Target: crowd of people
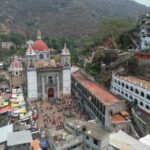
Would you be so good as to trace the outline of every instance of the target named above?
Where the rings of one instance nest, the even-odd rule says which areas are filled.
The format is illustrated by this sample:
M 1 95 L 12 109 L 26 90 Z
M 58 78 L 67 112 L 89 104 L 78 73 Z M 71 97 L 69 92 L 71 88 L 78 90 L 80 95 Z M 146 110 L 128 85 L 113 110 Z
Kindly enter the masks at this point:
M 36 121 L 37 126 L 41 129 L 43 129 L 49 127 L 59 127 L 63 126 L 63 123 L 65 119 L 70 118 L 74 118 L 88 120 L 90 119 L 90 115 L 81 109 L 81 107 L 79 103 L 77 103 L 76 99 L 75 99 L 72 97 L 68 98 L 56 99 L 53 99 L 45 101 L 38 101 L 32 102 L 32 107 L 36 110 L 39 115 L 39 117 Z

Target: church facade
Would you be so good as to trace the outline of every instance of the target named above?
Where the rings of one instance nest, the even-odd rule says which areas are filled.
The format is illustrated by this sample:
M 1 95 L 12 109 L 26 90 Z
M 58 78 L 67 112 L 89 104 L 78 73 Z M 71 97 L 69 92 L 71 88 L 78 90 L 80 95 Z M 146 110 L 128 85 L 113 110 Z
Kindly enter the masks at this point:
M 25 73 L 26 81 L 25 86 L 26 84 L 27 97 L 29 101 L 38 100 L 46 100 L 50 98 L 59 98 L 72 95 L 71 94 L 71 72 L 70 57 L 70 53 L 66 45 L 66 43 L 62 51 L 62 53 L 55 56 L 51 57 L 51 52 L 45 42 L 41 39 L 41 34 L 39 30 L 38 33 L 37 39 L 35 42 L 31 43 L 28 44 L 28 48 L 26 52 L 25 63 Z

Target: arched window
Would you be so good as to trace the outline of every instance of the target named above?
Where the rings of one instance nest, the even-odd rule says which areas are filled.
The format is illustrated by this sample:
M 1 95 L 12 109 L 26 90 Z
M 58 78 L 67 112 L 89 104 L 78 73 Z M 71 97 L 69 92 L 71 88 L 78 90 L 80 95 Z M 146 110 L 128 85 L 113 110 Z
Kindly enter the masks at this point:
M 128 97 L 128 95 L 129 94 L 125 93 L 125 96 Z
M 130 86 L 130 89 L 133 93 L 133 88 L 134 87 Z
M 150 95 L 148 93 L 147 96 L 146 96 L 149 101 L 150 99 Z
M 126 89 L 130 88 L 128 87 L 130 86 L 126 85 Z
M 146 107 L 146 109 L 149 110 L 150 108 L 147 104 Z
M 143 106 L 143 102 L 140 102 L 140 106 Z
M 125 92 L 121 91 L 121 94 L 124 95 L 124 93 Z
M 138 94 L 139 94 L 139 93 L 138 89 L 135 89 L 135 93 Z
M 122 87 L 124 87 L 124 83 L 122 81 Z
M 50 76 L 48 77 L 48 81 L 50 84 L 53 83 L 53 78 L 54 77 Z
M 144 97 L 144 92 L 141 91 L 141 96 Z
M 44 55 L 42 54 L 40 54 L 39 57 L 40 59 L 44 59 Z

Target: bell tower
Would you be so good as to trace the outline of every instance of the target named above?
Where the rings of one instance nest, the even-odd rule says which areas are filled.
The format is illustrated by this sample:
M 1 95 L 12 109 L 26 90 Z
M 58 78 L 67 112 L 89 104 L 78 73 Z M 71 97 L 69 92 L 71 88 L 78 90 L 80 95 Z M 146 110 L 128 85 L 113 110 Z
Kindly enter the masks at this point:
M 27 77 L 26 81 L 27 87 L 27 94 L 28 98 L 30 101 L 37 100 L 38 100 L 37 82 L 37 73 L 35 64 L 36 62 L 36 54 L 32 47 L 31 43 L 30 42 L 26 53 L 26 69 Z
M 23 68 L 21 62 L 17 59 L 19 58 L 15 57 L 9 68 L 9 71 L 10 85 L 11 90 L 12 88 L 18 86 L 22 86 L 23 82 Z
M 70 54 L 69 50 L 66 45 L 65 43 L 63 50 L 62 48 L 61 60 L 61 64 L 63 68 L 62 71 L 62 85 L 63 89 L 62 89 L 63 91 L 62 92 L 63 96 L 70 96 L 71 94 L 71 71 L 70 58 Z

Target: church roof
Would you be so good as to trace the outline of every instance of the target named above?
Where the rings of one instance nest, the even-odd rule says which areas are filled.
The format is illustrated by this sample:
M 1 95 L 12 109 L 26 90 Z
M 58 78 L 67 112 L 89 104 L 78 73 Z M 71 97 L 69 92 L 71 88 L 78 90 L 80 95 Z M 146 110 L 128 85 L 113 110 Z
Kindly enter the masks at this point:
M 16 57 L 12 63 L 11 63 L 10 67 L 10 71 L 15 70 L 23 70 L 23 68 L 21 62 L 20 63 Z
M 36 51 L 48 51 L 48 47 L 44 41 L 40 39 L 39 39 L 37 40 L 33 43 L 33 44 L 32 48 Z
M 33 44 L 32 48 L 36 51 L 48 51 L 48 47 L 45 42 L 41 39 L 41 34 L 40 30 L 38 30 L 37 35 L 37 39 Z

